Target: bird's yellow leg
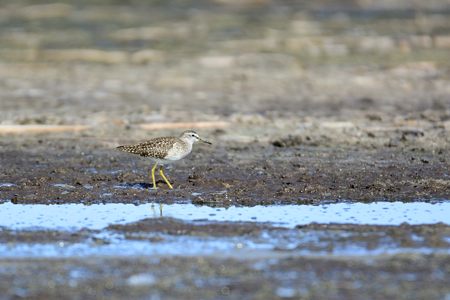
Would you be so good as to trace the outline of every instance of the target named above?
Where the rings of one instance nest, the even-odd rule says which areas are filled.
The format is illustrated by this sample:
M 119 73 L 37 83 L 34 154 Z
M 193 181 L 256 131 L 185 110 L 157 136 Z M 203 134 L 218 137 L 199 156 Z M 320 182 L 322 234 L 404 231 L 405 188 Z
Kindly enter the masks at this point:
M 151 170 L 152 181 L 153 185 L 153 189 L 157 189 L 155 177 L 155 172 L 157 167 L 157 163 L 155 163 L 155 164 Z
M 167 184 L 168 185 L 170 189 L 173 189 L 173 187 L 164 174 L 163 170 L 164 169 L 160 168 L 159 172 L 161 176 Z

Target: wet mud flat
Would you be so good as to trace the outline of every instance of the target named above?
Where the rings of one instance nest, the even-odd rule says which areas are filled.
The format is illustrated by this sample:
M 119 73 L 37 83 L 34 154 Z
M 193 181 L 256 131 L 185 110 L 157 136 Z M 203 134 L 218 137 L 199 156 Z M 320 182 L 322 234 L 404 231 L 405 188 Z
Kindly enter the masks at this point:
M 316 299 L 320 297 L 337 299 L 366 298 L 427 299 L 443 299 L 450 293 L 448 279 L 450 275 L 449 262 L 450 226 L 442 224 L 438 225 L 366 226 L 347 224 L 313 224 L 290 229 L 247 223 L 225 223 L 185 222 L 167 218 L 153 218 L 129 224 L 109 226 L 106 230 L 116 235 L 112 240 L 103 232 L 103 238 L 97 236 L 99 231 L 86 229 L 69 233 L 53 230 L 13 231 L 0 229 L 1 250 L 0 269 L 0 287 L 4 298 L 56 299 L 61 297 L 94 299 L 149 298 L 183 298 L 187 299 L 210 298 L 218 299 L 227 298 L 277 299 L 294 298 Z M 117 238 L 120 233 L 127 247 L 121 248 L 113 240 Z M 137 251 L 136 241 L 149 247 Z M 105 248 L 115 243 L 117 248 L 107 252 Z M 87 244 L 84 250 L 79 244 Z M 160 253 L 151 250 L 164 249 Z M 50 249 L 53 245 L 60 250 Z M 95 253 L 96 248 L 104 249 Z
M 62 297 L 91 299 L 156 298 L 179 298 L 192 299 L 205 298 L 224 299 L 228 298 L 277 299 L 295 298 L 314 299 L 319 297 L 338 299 L 360 298 L 433 299 L 442 299 L 448 296 L 449 256 L 433 255 L 413 255 L 378 257 L 368 260 L 351 260 L 329 257 L 324 258 L 302 257 L 278 260 L 268 260 L 254 259 L 245 261 L 205 257 L 189 258 L 178 257 L 130 258 L 126 259 L 118 258 L 92 257 L 85 259 L 77 259 L 1 260 L 0 267 L 1 288 L 6 299 L 11 298 L 58 299 Z M 18 277 L 11 277 L 13 271 Z
M 187 160 L 172 165 L 167 173 L 176 188 L 170 191 L 160 178 L 157 183 L 160 189 L 152 190 L 150 174 L 151 161 L 121 153 L 114 149 L 118 143 L 112 139 L 103 144 L 95 138 L 84 137 L 70 138 L 50 136 L 6 137 L 2 139 L 0 182 L 0 200 L 21 204 L 28 203 L 108 203 L 112 202 L 129 203 L 145 203 L 157 201 L 163 203 L 190 201 L 197 204 L 226 206 L 233 205 L 286 204 L 318 204 L 325 202 L 359 201 L 368 202 L 384 200 L 393 201 L 397 200 L 410 201 L 450 199 L 450 152 L 447 141 L 443 139 L 433 141 L 439 145 L 438 149 L 427 149 L 424 141 L 403 141 L 401 146 L 390 148 L 382 145 L 367 149 L 368 145 L 343 145 L 347 133 L 319 129 L 307 137 L 314 139 L 324 135 L 340 135 L 344 141 L 326 142 L 314 146 L 299 141 L 297 145 L 279 147 L 275 145 L 282 137 L 270 139 L 265 142 L 244 142 L 228 141 L 214 132 L 204 134 L 216 143 L 211 147 L 199 145 Z M 390 134 L 394 138 L 399 134 L 394 131 Z M 441 133 L 449 135 L 449 130 Z M 422 148 L 417 143 L 424 143 Z M 370 141 L 361 139 L 362 143 Z
M 400 214 L 410 214 L 412 225 L 405 223 L 398 225 L 361 225 L 357 220 L 352 223 L 310 223 L 300 225 L 257 222 L 263 211 L 272 207 L 258 208 L 252 214 L 236 213 L 241 219 L 252 218 L 253 222 L 215 221 L 216 216 L 224 213 L 226 209 L 212 208 L 203 216 L 187 203 L 182 210 L 191 210 L 194 216 L 189 220 L 178 212 L 178 219 L 166 216 L 179 211 L 176 204 L 159 206 L 159 204 L 137 206 L 134 213 L 147 212 L 131 223 L 128 218 L 132 211 L 113 207 L 122 204 L 94 204 L 79 210 L 80 204 L 57 205 L 41 205 L 40 214 L 32 213 L 40 206 L 35 204 L 25 205 L 6 203 L 1 205 L 3 221 L 5 211 L 18 208 L 32 216 L 27 224 L 18 219 L 0 229 L 0 287 L 4 298 L 56 299 L 61 297 L 94 299 L 149 298 L 233 298 L 282 299 L 297 298 L 314 299 L 321 297 L 340 299 L 373 297 L 407 299 L 415 298 L 444 299 L 450 292 L 448 281 L 449 276 L 450 232 L 449 220 L 443 216 L 444 222 L 425 224 L 422 214 L 414 215 L 406 210 Z M 109 217 L 115 214 L 123 219 L 104 227 L 105 217 L 97 209 L 106 209 L 112 207 L 108 212 Z M 52 209 L 58 210 L 58 215 L 66 214 L 60 222 L 54 220 Z M 71 222 L 75 213 L 82 216 L 77 221 Z M 423 210 L 439 204 L 427 203 Z M 441 202 L 442 210 L 446 210 L 447 202 Z
M 448 51 L 450 30 L 448 2 L 435 1 L 414 6 L 400 0 L 395 7 L 374 2 L 319 4 L 246 1 L 239 6 L 235 1 L 186 2 L 181 10 L 178 3 L 143 2 L 122 6 L 104 0 L 99 7 L 88 3 L 44 5 L 23 2 L 4 6 L 0 40 L 5 49 L 0 52 L 0 165 L 0 200 L 18 203 L 117 202 L 132 203 L 192 201 L 199 204 L 227 206 L 235 204 L 250 205 L 281 203 L 320 203 L 324 201 L 410 201 L 450 199 L 450 104 Z M 177 135 L 191 125 L 215 144 L 210 148 L 199 144 L 188 160 L 175 164 L 168 174 L 177 189 L 150 191 L 149 162 L 114 150 L 116 146 L 163 135 Z
M 321 299 L 446 299 L 450 297 L 450 239 L 448 209 L 450 194 L 450 80 L 449 57 L 450 10 L 447 1 L 416 2 L 344 1 L 299 2 L 273 1 L 132 1 L 133 5 L 104 1 L 87 1 L 41 4 L 25 0 L 12 3 L 0 0 L 0 299 Z M 176 188 L 170 191 L 160 179 L 157 191 L 150 189 L 150 161 L 115 151 L 116 146 L 164 135 L 177 135 L 184 129 L 195 129 L 214 146 L 198 145 L 188 158 L 165 171 Z

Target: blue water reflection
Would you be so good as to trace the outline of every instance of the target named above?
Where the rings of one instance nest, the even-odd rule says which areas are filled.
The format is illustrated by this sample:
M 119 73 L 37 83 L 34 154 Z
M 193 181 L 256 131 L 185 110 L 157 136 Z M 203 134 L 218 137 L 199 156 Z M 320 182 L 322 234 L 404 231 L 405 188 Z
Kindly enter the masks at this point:
M 340 223 L 386 225 L 397 225 L 405 222 L 411 224 L 429 224 L 442 222 L 450 225 L 450 202 L 429 203 L 419 202 L 412 203 L 394 202 L 377 202 L 375 203 L 350 203 L 330 204 L 314 206 L 310 205 L 288 205 L 266 206 L 217 208 L 205 206 L 197 206 L 190 204 L 168 204 L 163 205 L 162 215 L 188 221 L 195 220 L 269 222 L 279 226 L 292 227 L 296 225 L 314 222 L 321 223 Z M 22 205 L 9 203 L 0 204 L 0 226 L 16 229 L 25 229 L 36 228 L 74 230 L 82 228 L 101 229 L 111 224 L 123 224 L 160 216 L 159 204 L 146 204 L 137 206 L 130 204 L 99 204 L 87 206 L 82 204 L 44 205 Z

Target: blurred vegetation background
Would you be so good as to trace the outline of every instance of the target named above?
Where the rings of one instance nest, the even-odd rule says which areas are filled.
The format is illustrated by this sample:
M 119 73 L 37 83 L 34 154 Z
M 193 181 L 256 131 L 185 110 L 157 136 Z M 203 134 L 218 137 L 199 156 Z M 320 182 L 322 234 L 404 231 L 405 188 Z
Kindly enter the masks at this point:
M 14 1 L 0 1 L 0 116 L 2 124 L 49 124 L 114 122 L 120 124 L 161 120 L 213 120 L 238 114 L 263 114 L 269 111 L 281 116 L 291 113 L 304 117 L 326 115 L 346 120 L 347 112 L 376 110 L 390 115 L 395 110 L 402 113 L 446 110 L 449 103 L 450 4 L 448 0 L 413 1 L 399 0 L 284 1 L 278 0 L 112 1 Z M 373 116 L 374 120 L 385 119 L 385 115 Z
M 2 60 L 31 61 L 43 60 L 56 61 L 93 61 L 105 63 L 145 63 L 164 60 L 173 62 L 177 56 L 198 56 L 206 53 L 235 54 L 252 52 L 283 53 L 294 56 L 304 64 L 331 62 L 352 63 L 375 63 L 383 65 L 400 61 L 423 59 L 433 60 L 443 64 L 449 64 L 450 36 L 450 4 L 447 0 L 419 1 L 398 0 L 392 1 L 350 0 L 334 1 L 287 1 L 253 0 L 148 1 L 141 0 L 129 1 L 97 0 L 93 1 L 60 1 L 56 4 L 45 1 L 0 1 L 0 43 Z M 219 64 L 226 61 L 215 61 Z

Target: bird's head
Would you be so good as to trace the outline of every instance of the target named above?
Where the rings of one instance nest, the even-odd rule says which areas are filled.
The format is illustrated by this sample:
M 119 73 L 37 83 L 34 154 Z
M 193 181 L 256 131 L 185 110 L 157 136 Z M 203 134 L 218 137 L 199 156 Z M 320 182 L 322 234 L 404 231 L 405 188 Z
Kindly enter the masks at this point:
M 195 131 L 191 130 L 187 130 L 182 133 L 180 137 L 181 139 L 186 141 L 192 144 L 195 142 L 200 141 L 207 144 L 211 144 L 211 143 L 205 140 L 201 139 L 197 133 Z

